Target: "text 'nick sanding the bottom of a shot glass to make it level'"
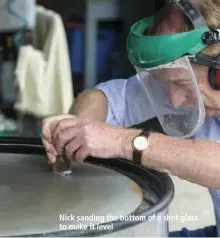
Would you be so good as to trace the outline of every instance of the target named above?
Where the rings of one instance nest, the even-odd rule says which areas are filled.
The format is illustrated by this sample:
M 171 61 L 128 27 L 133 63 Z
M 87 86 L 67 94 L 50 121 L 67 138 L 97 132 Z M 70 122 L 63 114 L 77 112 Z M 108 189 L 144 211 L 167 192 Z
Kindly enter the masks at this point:
M 192 216 L 187 214 L 181 215 L 163 215 L 163 216 L 154 214 L 148 217 L 144 216 L 129 215 L 127 216 L 122 215 L 116 216 L 109 214 L 105 216 L 96 215 L 94 214 L 87 216 L 76 216 L 72 214 L 60 214 L 59 217 L 59 229 L 63 231 L 66 230 L 109 230 L 109 231 L 114 229 L 114 225 L 113 221 L 130 222 L 142 222 L 146 221 L 151 222 L 159 221 L 176 222 L 182 222 L 180 223 L 189 222 L 195 222 L 199 220 L 198 216 Z

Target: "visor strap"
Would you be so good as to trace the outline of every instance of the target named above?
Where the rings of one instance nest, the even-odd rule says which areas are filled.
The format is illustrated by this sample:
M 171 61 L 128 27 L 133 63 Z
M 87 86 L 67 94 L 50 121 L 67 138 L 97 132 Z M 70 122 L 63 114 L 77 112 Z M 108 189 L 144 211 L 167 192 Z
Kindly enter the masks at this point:
M 220 69 L 220 55 L 216 57 L 212 57 L 208 55 L 201 53 L 199 53 L 193 57 L 189 57 L 190 62 L 197 64 L 206 66 L 210 68 Z
M 195 28 L 195 29 L 200 28 L 204 26 L 207 26 L 207 24 L 205 20 L 201 14 L 198 8 L 193 4 L 191 0 L 181 0 L 175 3 L 178 5 L 178 6 L 182 11 L 188 18 L 191 22 Z

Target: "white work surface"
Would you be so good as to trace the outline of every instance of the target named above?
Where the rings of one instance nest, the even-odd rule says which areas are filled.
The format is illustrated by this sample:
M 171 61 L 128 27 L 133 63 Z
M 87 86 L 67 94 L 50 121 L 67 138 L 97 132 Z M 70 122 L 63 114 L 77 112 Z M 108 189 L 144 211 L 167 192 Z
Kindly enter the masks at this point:
M 169 217 L 170 221 L 169 223 L 170 231 L 179 230 L 186 226 L 189 230 L 198 229 L 202 228 L 206 226 L 215 225 L 215 220 L 212 201 L 209 193 L 207 188 L 200 186 L 196 184 L 187 182 L 176 177 L 172 177 L 175 187 L 175 196 L 170 206 L 169 213 Z
M 119 15 L 119 0 L 86 0 L 86 34 L 85 45 L 86 49 L 85 58 L 85 79 L 84 88 L 89 89 L 93 89 L 97 81 L 96 62 L 96 41 L 98 22 L 100 20 L 105 20 L 114 19 L 118 17 Z

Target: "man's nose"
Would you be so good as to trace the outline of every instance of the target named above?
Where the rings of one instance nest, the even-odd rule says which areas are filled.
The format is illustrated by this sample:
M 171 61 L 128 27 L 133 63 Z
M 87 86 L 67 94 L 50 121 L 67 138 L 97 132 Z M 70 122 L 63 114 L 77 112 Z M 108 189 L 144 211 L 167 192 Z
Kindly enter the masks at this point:
M 184 104 L 184 103 L 186 100 L 186 93 L 184 89 L 185 88 L 178 85 L 170 84 L 169 87 L 169 100 L 171 105 L 175 108 L 177 108 Z

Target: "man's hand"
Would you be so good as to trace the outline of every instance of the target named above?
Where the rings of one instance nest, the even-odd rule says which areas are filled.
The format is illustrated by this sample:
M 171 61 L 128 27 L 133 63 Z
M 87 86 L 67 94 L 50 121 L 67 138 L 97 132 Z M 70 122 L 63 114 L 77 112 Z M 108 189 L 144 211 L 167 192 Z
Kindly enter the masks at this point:
M 42 133 L 42 142 L 45 148 L 49 163 L 55 163 L 56 159 L 56 157 L 58 154 L 56 149 L 53 144 L 52 138 L 52 134 L 53 130 L 58 122 L 63 119 L 74 117 L 75 116 L 69 115 L 60 115 L 58 116 L 50 117 L 43 120 Z
M 44 143 L 48 156 L 49 161 L 54 164 L 56 155 L 65 155 L 68 159 L 72 160 L 76 160 L 78 162 L 83 162 L 83 160 L 89 156 L 97 157 L 102 158 L 124 158 L 125 154 L 125 149 L 126 141 L 129 141 L 132 148 L 132 144 L 130 138 L 135 136 L 138 132 L 136 131 L 113 126 L 107 124 L 102 122 L 93 121 L 86 118 L 77 117 L 73 116 L 60 116 L 56 117 L 49 118 L 44 121 L 43 132 Z
M 125 134 L 125 130 L 121 128 L 108 125 L 102 122 L 92 121 L 88 119 L 77 117 L 72 117 L 74 118 L 63 119 L 58 122 L 55 127 L 52 134 L 52 140 L 58 154 L 65 155 L 68 159 L 72 160 L 76 160 L 78 162 L 83 162 L 83 160 L 89 156 L 104 158 L 116 158 L 122 156 L 122 146 Z

